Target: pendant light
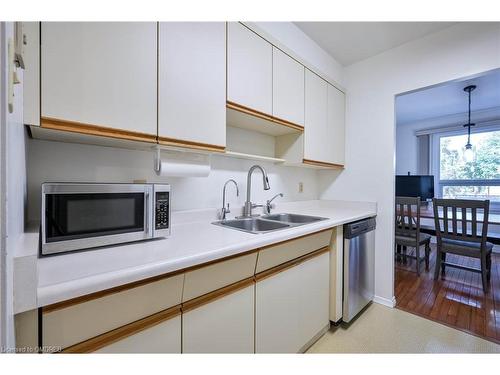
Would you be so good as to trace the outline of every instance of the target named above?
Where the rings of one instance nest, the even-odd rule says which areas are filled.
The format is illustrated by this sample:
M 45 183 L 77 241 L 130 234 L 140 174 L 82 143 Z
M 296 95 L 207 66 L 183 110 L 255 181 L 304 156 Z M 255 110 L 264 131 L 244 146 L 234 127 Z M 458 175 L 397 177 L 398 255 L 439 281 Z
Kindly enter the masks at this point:
M 465 146 L 465 150 L 464 155 L 466 162 L 471 162 L 473 159 L 474 153 L 473 155 L 472 145 L 470 142 L 471 127 L 476 125 L 473 123 L 471 123 L 471 92 L 476 89 L 476 85 L 470 85 L 466 87 L 463 90 L 468 93 L 468 123 L 463 126 L 468 128 L 468 138 L 467 143 Z

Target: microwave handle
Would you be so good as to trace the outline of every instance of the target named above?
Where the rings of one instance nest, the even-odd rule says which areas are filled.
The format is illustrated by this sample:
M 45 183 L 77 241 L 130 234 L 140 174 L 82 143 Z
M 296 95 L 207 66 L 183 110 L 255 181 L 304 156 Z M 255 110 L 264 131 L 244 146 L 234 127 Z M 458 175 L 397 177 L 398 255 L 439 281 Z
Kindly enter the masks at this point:
M 150 212 L 149 214 L 150 206 L 150 194 L 148 190 L 147 192 L 146 190 L 145 195 L 146 210 L 145 221 L 146 221 L 145 228 L 146 233 L 150 234 L 149 233 L 149 226 Z

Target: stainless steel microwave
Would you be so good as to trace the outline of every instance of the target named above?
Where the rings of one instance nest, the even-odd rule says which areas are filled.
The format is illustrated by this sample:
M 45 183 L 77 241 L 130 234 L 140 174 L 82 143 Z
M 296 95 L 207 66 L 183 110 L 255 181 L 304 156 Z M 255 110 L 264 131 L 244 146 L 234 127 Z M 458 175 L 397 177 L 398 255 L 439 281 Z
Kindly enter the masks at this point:
M 46 255 L 155 238 L 169 236 L 171 227 L 170 218 L 170 185 L 164 184 L 111 184 L 89 183 L 43 183 L 42 187 L 41 216 L 41 256 Z

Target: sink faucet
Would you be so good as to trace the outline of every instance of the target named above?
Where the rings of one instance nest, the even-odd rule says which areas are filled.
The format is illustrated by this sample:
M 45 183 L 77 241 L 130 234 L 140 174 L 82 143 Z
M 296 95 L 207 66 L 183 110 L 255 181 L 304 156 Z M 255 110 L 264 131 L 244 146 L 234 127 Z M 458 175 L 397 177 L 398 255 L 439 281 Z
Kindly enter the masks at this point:
M 223 199 L 222 208 L 220 212 L 220 217 L 221 221 L 226 219 L 226 214 L 230 212 L 229 203 L 227 203 L 227 208 L 226 205 L 226 188 L 228 184 L 232 182 L 235 185 L 236 189 L 236 196 L 239 196 L 239 191 L 238 186 L 235 180 L 233 179 L 229 179 L 229 180 L 225 182 L 223 189 Z
M 257 205 L 252 203 L 250 198 L 251 196 L 251 180 L 252 174 L 255 169 L 259 169 L 263 176 L 263 187 L 265 191 L 270 189 L 268 177 L 266 172 L 264 168 L 258 165 L 253 165 L 250 169 L 248 173 L 247 180 L 247 196 L 243 211 L 243 217 L 252 217 L 252 209 L 256 207 L 260 207 L 263 205 Z
M 271 213 L 271 209 L 274 208 L 272 204 L 272 201 L 278 197 L 282 197 L 284 196 L 283 193 L 278 193 L 272 198 L 266 202 L 266 206 L 265 206 L 267 214 L 269 214 Z

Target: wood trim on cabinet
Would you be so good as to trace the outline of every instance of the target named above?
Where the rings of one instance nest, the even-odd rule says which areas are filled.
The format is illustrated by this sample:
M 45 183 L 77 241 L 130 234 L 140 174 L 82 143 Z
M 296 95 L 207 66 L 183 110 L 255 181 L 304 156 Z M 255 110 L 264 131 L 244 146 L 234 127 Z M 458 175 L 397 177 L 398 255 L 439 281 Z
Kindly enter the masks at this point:
M 264 279 L 268 278 L 284 271 L 300 264 L 320 255 L 321 255 L 330 250 L 329 246 L 324 247 L 307 254 L 295 259 L 293 259 L 287 262 L 261 272 L 255 275 L 255 281 L 258 282 Z
M 303 159 L 303 163 L 306 164 L 322 167 L 338 169 L 344 169 L 344 165 L 343 164 L 339 164 L 326 162 L 319 161 L 308 159 Z
M 310 236 L 334 229 L 332 227 L 279 242 L 278 242 L 262 247 L 253 249 L 240 253 L 231 255 L 203 263 L 170 272 L 171 273 L 162 274 L 144 279 L 121 285 L 111 288 L 88 294 L 76 297 L 66 300 L 41 307 L 42 314 L 44 314 L 59 310 L 72 306 L 120 292 L 131 289 L 174 276 L 225 261 L 239 257 L 248 255 L 255 252 Z M 196 298 L 202 298 L 202 296 Z
M 177 139 L 164 137 L 158 137 L 158 143 L 162 145 L 195 149 L 208 151 L 213 152 L 217 152 L 224 153 L 226 148 L 225 146 L 214 145 L 196 142 Z
M 52 304 L 41 307 L 42 311 L 42 314 L 45 314 L 79 304 L 120 292 L 138 287 L 171 277 L 172 277 L 185 272 L 185 270 L 181 269 L 165 274 L 163 274 L 148 278 L 125 284 L 121 285 L 111 288 L 88 294 L 76 297 L 66 300 Z
M 181 313 L 181 305 L 177 305 L 126 325 L 105 333 L 82 342 L 63 349 L 60 353 L 90 353 L 116 342 L 168 320 L 180 315 Z
M 52 118 L 44 117 L 40 117 L 40 126 L 43 128 L 62 131 L 98 136 L 144 142 L 155 143 L 157 142 L 157 136 L 155 135 L 119 129 L 96 125 L 89 124 L 73 121 Z
M 216 300 L 233 293 L 245 288 L 253 284 L 254 282 L 254 276 L 250 277 L 224 287 L 195 298 L 191 300 L 187 301 L 182 304 L 182 312 L 185 313 Z
M 226 107 L 237 111 L 243 113 L 256 117 L 284 126 L 300 131 L 304 131 L 304 127 L 300 125 L 294 123 L 262 112 L 256 110 L 230 101 L 226 101 Z
M 268 245 L 262 247 L 258 250 L 263 250 L 280 245 L 290 242 L 306 237 L 318 234 L 324 232 L 333 230 L 334 227 L 330 227 L 330 228 L 323 229 L 315 232 L 296 237 L 279 242 L 278 242 Z

